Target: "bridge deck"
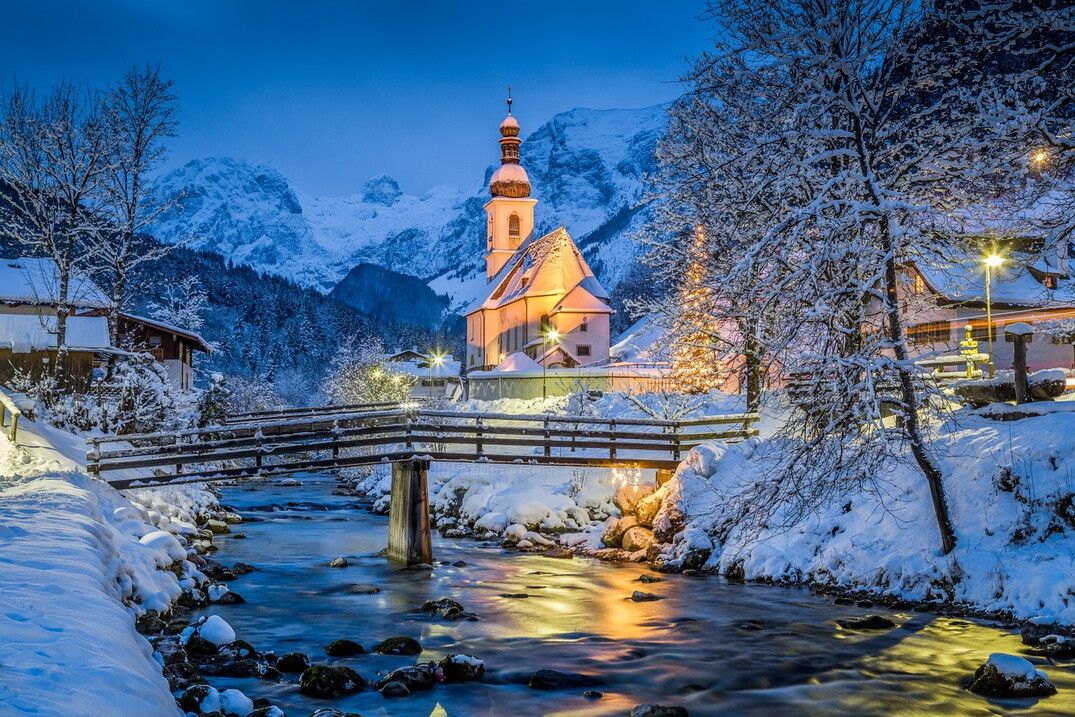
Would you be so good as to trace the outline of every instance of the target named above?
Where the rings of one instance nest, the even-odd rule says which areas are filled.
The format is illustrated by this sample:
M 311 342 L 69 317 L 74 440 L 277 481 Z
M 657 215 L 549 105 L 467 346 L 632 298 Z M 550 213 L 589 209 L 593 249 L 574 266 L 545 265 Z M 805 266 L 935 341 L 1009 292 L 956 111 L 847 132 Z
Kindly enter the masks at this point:
M 528 416 L 405 409 L 398 409 L 333 412 L 328 409 L 270 421 L 242 422 L 175 433 L 93 438 L 87 467 L 97 475 L 124 471 L 127 475 L 107 481 L 118 488 L 231 479 L 254 475 L 273 475 L 415 460 L 535 465 L 623 467 L 674 469 L 689 448 L 708 440 L 738 441 L 757 433 L 751 426 L 758 414 L 731 414 L 679 421 L 640 419 L 612 419 L 589 416 Z

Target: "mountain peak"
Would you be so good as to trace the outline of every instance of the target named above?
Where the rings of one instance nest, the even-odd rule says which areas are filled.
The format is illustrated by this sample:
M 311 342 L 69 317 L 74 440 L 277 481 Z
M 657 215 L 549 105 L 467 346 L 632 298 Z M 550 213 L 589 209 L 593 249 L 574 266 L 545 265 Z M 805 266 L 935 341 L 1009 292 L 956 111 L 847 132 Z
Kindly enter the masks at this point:
M 363 185 L 362 196 L 363 202 L 390 206 L 402 196 L 402 192 L 396 180 L 385 172 L 370 179 Z

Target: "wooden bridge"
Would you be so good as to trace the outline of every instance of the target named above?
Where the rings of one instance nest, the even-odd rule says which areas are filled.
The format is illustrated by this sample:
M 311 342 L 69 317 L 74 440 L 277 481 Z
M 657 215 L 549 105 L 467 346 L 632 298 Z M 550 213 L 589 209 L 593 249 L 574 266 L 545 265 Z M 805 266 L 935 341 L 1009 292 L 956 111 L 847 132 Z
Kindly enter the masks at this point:
M 89 438 L 87 469 L 119 489 L 319 471 L 386 463 L 393 465 L 388 556 L 408 564 L 432 561 L 428 514 L 427 471 L 432 461 L 561 466 L 626 467 L 672 471 L 691 447 L 710 440 L 738 441 L 755 434 L 756 413 L 715 415 L 683 420 L 477 413 L 427 409 L 413 405 L 369 404 L 357 406 L 314 407 L 242 414 L 229 417 L 224 425 L 166 433 Z

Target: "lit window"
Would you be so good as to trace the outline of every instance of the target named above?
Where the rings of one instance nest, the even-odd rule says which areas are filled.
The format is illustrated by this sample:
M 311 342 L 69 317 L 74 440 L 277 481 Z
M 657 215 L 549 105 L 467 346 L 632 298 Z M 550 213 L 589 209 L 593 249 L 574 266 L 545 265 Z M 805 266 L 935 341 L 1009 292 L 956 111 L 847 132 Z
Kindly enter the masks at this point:
M 509 217 L 508 224 L 508 231 L 509 237 L 515 239 L 519 238 L 521 231 L 520 220 L 519 215 L 513 214 Z
M 915 294 L 919 294 L 924 293 L 925 289 L 925 283 L 922 277 L 919 273 L 915 272 L 914 277 L 913 290 Z

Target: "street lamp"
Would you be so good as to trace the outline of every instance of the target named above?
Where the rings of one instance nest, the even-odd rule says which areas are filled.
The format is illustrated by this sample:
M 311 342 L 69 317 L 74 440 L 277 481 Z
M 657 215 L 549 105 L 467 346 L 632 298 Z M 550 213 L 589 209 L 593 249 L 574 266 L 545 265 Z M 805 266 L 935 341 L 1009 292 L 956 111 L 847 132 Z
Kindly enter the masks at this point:
M 445 363 L 445 354 L 436 353 L 432 355 L 429 365 L 429 396 L 432 401 L 433 396 L 434 380 L 433 368 L 435 367 L 439 368 Z
M 992 253 L 984 258 L 983 262 L 985 266 L 985 292 L 987 323 L 987 336 L 989 359 L 989 374 L 992 379 L 995 375 L 995 368 L 993 348 L 993 326 L 991 316 L 991 279 L 993 270 L 1000 267 L 1004 262 L 1004 258 L 996 253 Z
M 542 344 L 543 350 L 542 360 L 543 378 L 543 400 L 547 398 L 547 345 L 550 343 L 555 343 L 558 339 L 560 335 L 556 329 L 550 327 L 543 335 L 543 340 Z

